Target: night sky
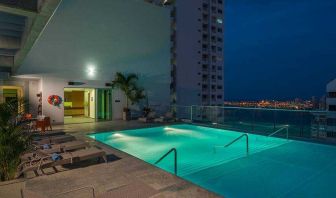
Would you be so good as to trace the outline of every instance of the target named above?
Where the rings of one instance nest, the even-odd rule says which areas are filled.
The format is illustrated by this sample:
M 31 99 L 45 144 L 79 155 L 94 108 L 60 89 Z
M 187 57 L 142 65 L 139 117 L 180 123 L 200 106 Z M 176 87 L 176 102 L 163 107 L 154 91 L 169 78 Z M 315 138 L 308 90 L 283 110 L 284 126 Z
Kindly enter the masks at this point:
M 325 94 L 326 84 L 336 77 L 336 0 L 226 0 L 225 9 L 225 67 L 225 100 L 248 100 L 271 99 L 282 100 L 298 98 L 306 99 L 312 96 L 321 96 Z

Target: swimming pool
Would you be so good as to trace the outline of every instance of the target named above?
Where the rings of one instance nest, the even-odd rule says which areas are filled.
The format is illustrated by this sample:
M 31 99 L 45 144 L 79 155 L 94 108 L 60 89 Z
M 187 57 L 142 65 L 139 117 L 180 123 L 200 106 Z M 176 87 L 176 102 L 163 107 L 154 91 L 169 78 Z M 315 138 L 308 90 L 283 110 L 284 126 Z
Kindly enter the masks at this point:
M 134 156 L 169 172 L 174 173 L 174 157 L 172 153 L 156 165 L 154 163 L 172 148 L 177 148 L 177 175 L 218 194 L 227 197 L 335 197 L 336 191 L 334 184 L 336 176 L 336 147 L 332 146 L 311 143 L 257 135 L 249 134 L 249 154 L 246 153 L 246 139 L 242 138 L 227 148 L 222 147 L 244 133 L 239 132 L 185 124 L 169 126 L 91 134 L 89 137 Z

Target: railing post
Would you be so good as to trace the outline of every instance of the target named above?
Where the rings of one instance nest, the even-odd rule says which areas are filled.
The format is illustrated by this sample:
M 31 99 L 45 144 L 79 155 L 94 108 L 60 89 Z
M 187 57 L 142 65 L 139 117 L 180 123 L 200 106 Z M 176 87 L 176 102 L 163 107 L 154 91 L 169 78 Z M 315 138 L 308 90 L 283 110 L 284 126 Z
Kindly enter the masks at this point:
M 247 150 L 246 151 L 248 156 L 249 152 L 249 138 L 247 134 L 246 135 L 246 148 Z
M 225 123 L 225 106 L 221 107 L 222 109 L 222 114 L 223 112 L 222 117 L 222 123 L 220 123 L 224 125 Z
M 276 131 L 276 110 L 273 110 L 273 131 Z
M 255 120 L 256 114 L 255 116 L 256 112 L 254 111 L 256 111 L 254 107 L 253 114 L 252 127 L 252 132 L 256 131 L 255 130 Z
M 177 151 L 178 150 L 174 149 L 174 172 L 176 176 L 177 174 Z
M 302 128 L 304 128 L 303 123 L 303 112 L 300 112 L 300 137 L 303 137 L 304 133 L 304 129 Z
M 218 125 L 218 121 L 219 111 L 218 112 L 219 107 L 218 106 L 214 107 L 216 108 L 216 122 Z
M 191 105 L 190 109 L 191 107 L 190 112 L 191 113 L 190 118 L 191 122 L 193 122 L 193 105 Z

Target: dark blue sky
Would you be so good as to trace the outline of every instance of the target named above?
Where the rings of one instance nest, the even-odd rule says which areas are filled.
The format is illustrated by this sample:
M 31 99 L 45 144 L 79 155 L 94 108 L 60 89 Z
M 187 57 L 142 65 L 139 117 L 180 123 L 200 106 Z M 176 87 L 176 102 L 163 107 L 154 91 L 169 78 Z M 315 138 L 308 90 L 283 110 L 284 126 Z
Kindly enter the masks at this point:
M 226 0 L 225 11 L 225 75 L 225 99 L 230 100 L 284 99 L 303 98 L 309 98 L 313 96 L 322 96 L 325 92 L 326 84 L 336 76 L 336 0 Z

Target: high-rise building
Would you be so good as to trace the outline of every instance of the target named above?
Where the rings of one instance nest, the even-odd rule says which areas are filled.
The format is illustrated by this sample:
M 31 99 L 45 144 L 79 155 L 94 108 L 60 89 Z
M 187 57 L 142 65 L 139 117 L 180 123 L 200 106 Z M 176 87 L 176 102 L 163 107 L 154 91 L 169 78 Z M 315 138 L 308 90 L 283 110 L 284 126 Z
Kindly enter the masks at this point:
M 328 136 L 336 137 L 336 79 L 333 80 L 327 84 L 327 95 L 326 100 L 327 118 L 327 132 Z
M 171 97 L 172 104 L 183 105 L 223 105 L 224 99 L 223 74 L 224 60 L 223 51 L 224 41 L 223 37 L 224 27 L 224 21 L 223 0 L 156 0 L 146 0 L 152 3 L 165 6 L 171 10 L 171 87 Z
M 336 79 L 332 80 L 332 81 L 328 83 L 327 88 L 327 99 L 326 97 L 327 109 L 329 111 L 335 111 L 336 113 Z

